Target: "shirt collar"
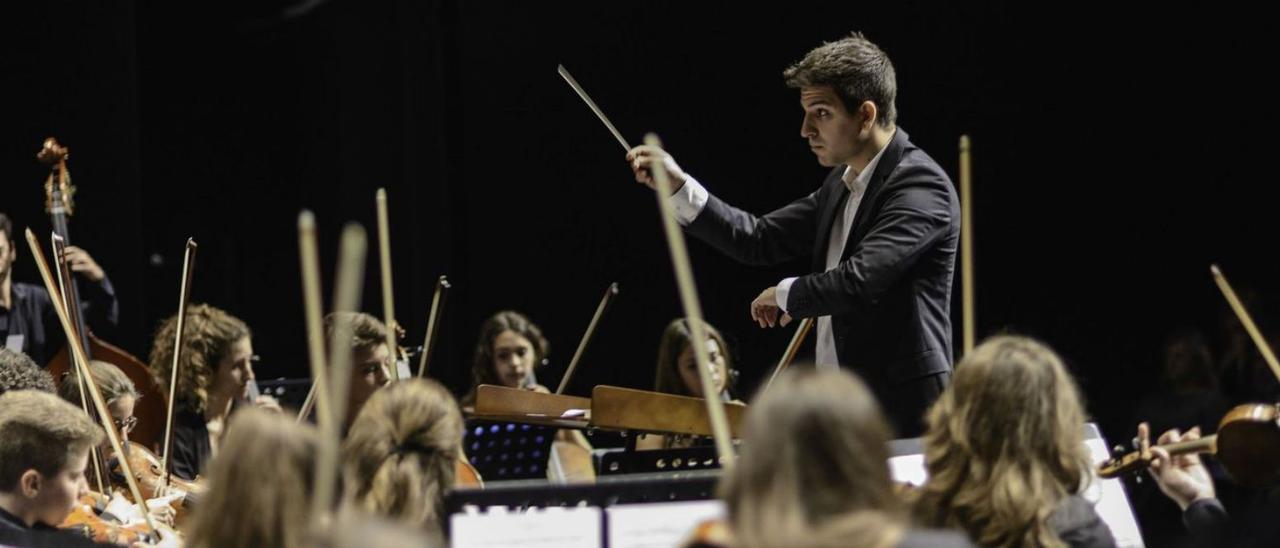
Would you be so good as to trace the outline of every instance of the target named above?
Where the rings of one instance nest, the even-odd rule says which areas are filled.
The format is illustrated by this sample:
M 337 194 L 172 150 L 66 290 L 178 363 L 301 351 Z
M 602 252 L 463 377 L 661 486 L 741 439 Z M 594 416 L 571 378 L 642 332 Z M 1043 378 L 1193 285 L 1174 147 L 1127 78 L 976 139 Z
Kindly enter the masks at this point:
M 859 173 L 855 174 L 851 166 L 847 167 L 841 178 L 843 183 L 850 192 L 855 195 L 860 195 L 865 191 L 876 168 L 885 151 L 889 147 L 887 142 L 876 154 L 863 170 Z M 892 142 L 892 134 L 889 141 Z

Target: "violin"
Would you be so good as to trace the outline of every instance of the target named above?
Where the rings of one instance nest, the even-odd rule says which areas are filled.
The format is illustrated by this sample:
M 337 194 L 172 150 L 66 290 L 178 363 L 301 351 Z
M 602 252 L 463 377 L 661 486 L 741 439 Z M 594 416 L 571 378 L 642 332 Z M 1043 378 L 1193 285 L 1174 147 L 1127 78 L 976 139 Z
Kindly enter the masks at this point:
M 706 520 L 698 523 L 693 530 L 680 544 L 680 548 L 724 548 L 733 545 L 733 536 L 727 522 L 720 518 Z
M 200 495 L 205 492 L 206 486 L 201 478 L 190 481 L 171 476 L 167 477 L 161 464 L 159 457 L 141 445 L 126 442 L 124 446 L 128 454 L 128 463 L 143 495 L 148 500 L 176 494 L 184 495 L 171 501 L 170 505 L 174 512 L 176 523 L 181 523 L 187 514 L 188 504 L 194 504 Z M 113 458 L 109 464 L 113 485 L 120 485 L 124 482 L 118 459 Z
M 105 495 L 91 491 L 78 500 L 76 506 L 58 527 L 58 529 L 74 531 L 96 542 L 129 545 L 150 540 L 149 530 L 144 522 L 127 525 L 121 524 L 110 515 L 104 512 L 109 499 Z
M 1266 487 L 1280 481 L 1280 404 L 1246 404 L 1235 407 L 1220 420 L 1217 433 L 1194 440 L 1158 446 L 1166 450 L 1170 456 L 1193 453 L 1213 454 L 1234 482 L 1249 487 Z M 1155 457 L 1149 449 L 1114 457 L 1098 466 L 1097 472 L 1100 477 L 1111 478 L 1147 468 Z
M 469 463 L 464 456 L 459 456 L 455 463 L 455 487 L 472 488 L 483 488 L 484 486 L 482 478 L 474 466 Z

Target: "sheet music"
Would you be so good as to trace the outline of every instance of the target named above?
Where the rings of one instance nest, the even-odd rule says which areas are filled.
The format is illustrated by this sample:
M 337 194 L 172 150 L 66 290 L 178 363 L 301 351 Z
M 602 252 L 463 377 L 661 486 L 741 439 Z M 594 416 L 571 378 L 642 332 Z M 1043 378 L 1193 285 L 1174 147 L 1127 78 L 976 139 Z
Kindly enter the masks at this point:
M 608 547 L 613 548 L 669 548 L 678 545 L 691 534 L 698 524 L 707 520 L 723 518 L 725 514 L 724 504 L 718 500 L 617 505 L 606 510 L 608 521 Z
M 1095 474 L 1082 496 L 1095 504 L 1095 509 L 1111 530 L 1119 547 L 1123 548 L 1144 546 L 1140 531 L 1121 481 L 1117 479 L 1100 479 Z M 1102 438 L 1094 438 L 1085 441 L 1091 456 L 1091 461 L 1096 465 L 1108 459 L 1110 454 Z
M 491 507 L 485 513 L 471 512 L 454 514 L 450 519 L 451 535 L 451 545 L 455 548 L 491 548 L 515 546 L 534 548 L 600 548 L 602 536 L 602 513 L 598 507 L 576 507 L 570 508 L 554 507 L 517 512 L 509 511 L 504 507 Z
M 893 480 L 901 483 L 907 483 L 917 487 L 923 485 L 928 476 L 927 472 L 924 465 L 924 458 L 923 454 L 915 454 L 892 457 L 889 460 L 889 464 L 891 476 Z

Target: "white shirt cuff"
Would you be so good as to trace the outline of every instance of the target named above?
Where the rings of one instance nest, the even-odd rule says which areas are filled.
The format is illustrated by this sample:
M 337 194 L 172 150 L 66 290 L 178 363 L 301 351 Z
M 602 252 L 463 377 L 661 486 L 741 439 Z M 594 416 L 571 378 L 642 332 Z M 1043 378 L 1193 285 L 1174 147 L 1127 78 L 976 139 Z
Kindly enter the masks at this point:
M 708 202 L 709 194 L 705 187 L 690 176 L 686 178 L 685 184 L 668 199 L 674 208 L 679 223 L 683 226 L 687 226 L 693 222 Z
M 775 299 L 777 306 L 785 312 L 787 312 L 787 302 L 791 285 L 799 278 L 795 277 L 789 277 L 778 283 L 775 293 Z

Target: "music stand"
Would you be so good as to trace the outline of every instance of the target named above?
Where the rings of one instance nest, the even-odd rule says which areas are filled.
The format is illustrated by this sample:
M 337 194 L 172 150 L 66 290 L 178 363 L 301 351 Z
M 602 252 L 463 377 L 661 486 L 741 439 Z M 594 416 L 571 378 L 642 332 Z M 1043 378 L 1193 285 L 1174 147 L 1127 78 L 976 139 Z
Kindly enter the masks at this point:
M 485 481 L 497 481 L 527 479 L 545 479 L 547 475 L 546 469 L 550 452 L 557 430 L 547 426 L 475 419 L 467 421 L 464 442 L 464 450 L 469 461 Z

